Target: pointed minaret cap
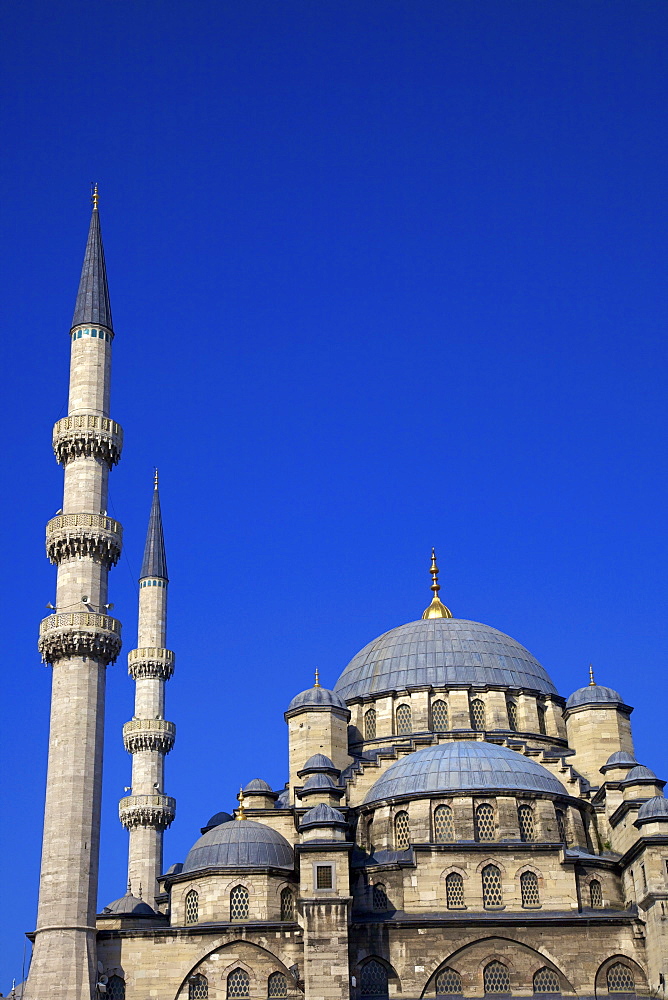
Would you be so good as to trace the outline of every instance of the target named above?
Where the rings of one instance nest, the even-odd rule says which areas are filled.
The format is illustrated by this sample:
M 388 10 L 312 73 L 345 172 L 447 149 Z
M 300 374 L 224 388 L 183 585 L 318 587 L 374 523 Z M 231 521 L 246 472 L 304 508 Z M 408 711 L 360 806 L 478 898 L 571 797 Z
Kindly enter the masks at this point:
M 440 618 L 451 619 L 453 616 L 449 609 L 439 600 L 438 593 L 440 590 L 440 586 L 438 582 L 438 575 L 439 571 L 436 562 L 435 549 L 432 547 L 432 556 L 430 572 L 432 577 L 432 583 L 430 588 L 433 592 L 433 597 L 431 603 L 422 615 L 422 619 L 433 619 Z
M 154 479 L 154 488 L 141 572 L 140 579 L 148 577 L 168 580 L 165 548 L 158 485 L 158 472 L 156 468 Z
M 595 680 L 594 677 L 594 672 L 592 663 L 590 663 L 589 666 L 589 686 L 596 686 Z
M 98 188 L 95 184 L 92 193 L 93 205 L 86 247 L 72 324 L 72 328 L 84 324 L 92 324 L 104 326 L 113 332 L 112 318 L 98 208 Z

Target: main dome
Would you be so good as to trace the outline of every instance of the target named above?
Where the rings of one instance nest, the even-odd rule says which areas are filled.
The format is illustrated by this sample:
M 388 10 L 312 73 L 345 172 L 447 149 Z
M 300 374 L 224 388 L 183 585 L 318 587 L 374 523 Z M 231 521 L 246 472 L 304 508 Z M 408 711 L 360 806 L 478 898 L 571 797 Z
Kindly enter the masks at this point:
M 347 702 L 355 698 L 426 686 L 443 687 L 462 685 L 490 685 L 536 690 L 544 694 L 557 694 L 556 690 L 545 670 L 526 648 L 497 629 L 475 622 L 457 619 L 429 619 L 412 622 L 390 630 L 364 647 L 350 662 L 335 685 L 334 691 Z

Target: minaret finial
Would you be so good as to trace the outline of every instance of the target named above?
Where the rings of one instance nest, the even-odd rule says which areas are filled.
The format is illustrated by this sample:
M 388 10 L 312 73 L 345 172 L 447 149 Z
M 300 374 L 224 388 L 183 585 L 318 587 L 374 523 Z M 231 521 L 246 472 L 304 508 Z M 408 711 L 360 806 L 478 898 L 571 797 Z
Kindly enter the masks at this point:
M 314 687 L 318 688 L 318 687 L 322 686 L 320 685 L 319 676 L 319 669 L 315 667 L 315 676 Z
M 237 820 L 244 820 L 246 819 L 243 788 L 241 787 L 237 797 L 239 802 L 239 806 L 237 810 Z
M 92 200 L 93 210 L 96 211 L 98 210 L 99 197 L 98 190 L 98 183 L 94 183 L 92 186 Z
M 159 476 L 158 469 L 159 468 L 155 467 L 154 472 L 154 489 L 156 490 L 158 489 L 159 481 Z
M 449 618 L 453 618 L 452 614 L 448 608 L 439 600 L 438 593 L 441 589 L 438 580 L 439 571 L 436 561 L 435 549 L 432 546 L 432 551 L 430 573 L 432 578 L 431 589 L 433 593 L 432 602 L 422 615 L 422 619 Z
M 595 683 L 593 666 L 590 662 L 589 667 L 589 686 L 595 686 Z
M 128 880 L 126 894 L 131 896 L 132 892 L 131 885 L 131 881 L 129 877 Z

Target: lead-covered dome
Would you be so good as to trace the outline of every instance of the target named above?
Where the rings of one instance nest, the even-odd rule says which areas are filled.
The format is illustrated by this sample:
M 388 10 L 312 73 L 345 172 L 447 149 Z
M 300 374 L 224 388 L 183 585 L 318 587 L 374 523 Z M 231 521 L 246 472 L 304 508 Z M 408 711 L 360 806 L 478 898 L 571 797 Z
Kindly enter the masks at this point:
M 350 662 L 335 685 L 334 691 L 346 701 L 361 697 L 426 686 L 443 687 L 458 685 L 490 685 L 535 690 L 544 694 L 557 694 L 556 690 L 544 668 L 527 649 L 510 637 L 492 627 L 472 621 L 445 618 L 414 621 L 391 630 L 368 644 Z
M 186 873 L 213 867 L 234 868 L 277 867 L 290 869 L 294 868 L 294 856 L 292 847 L 282 835 L 264 824 L 249 820 L 238 820 L 222 824 L 210 830 L 197 840 L 186 857 L 182 871 Z
M 460 741 L 423 748 L 393 763 L 367 793 L 365 804 L 393 798 L 417 798 L 434 793 L 478 791 L 491 792 L 528 791 L 567 796 L 566 788 L 544 766 L 516 751 L 500 746 L 480 741 Z

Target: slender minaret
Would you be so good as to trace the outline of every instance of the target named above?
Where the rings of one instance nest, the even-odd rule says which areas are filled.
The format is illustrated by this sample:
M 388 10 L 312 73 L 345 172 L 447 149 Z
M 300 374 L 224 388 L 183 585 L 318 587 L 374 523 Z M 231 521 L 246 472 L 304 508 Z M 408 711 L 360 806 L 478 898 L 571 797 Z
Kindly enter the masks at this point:
M 114 337 L 99 217 L 96 186 L 87 243 L 72 326 L 68 415 L 54 424 L 53 447 L 57 459 L 64 467 L 64 497 L 61 512 L 46 524 L 47 557 L 58 566 L 55 609 L 40 625 L 39 647 L 43 660 L 52 666 L 51 714 L 39 902 L 34 952 L 26 993 L 30 1000 L 90 1000 L 95 988 L 96 960 L 95 920 L 97 893 L 106 665 L 116 660 L 121 647 L 119 622 L 108 615 L 107 574 L 121 554 L 122 525 L 107 516 L 108 473 L 120 457 L 123 431 L 109 416 L 112 341 Z
M 130 652 L 128 657 L 129 673 L 135 681 L 135 715 L 123 728 L 125 749 L 132 754 L 132 794 L 121 800 L 119 807 L 120 820 L 129 831 L 129 852 L 128 879 L 136 893 L 141 885 L 144 899 L 153 906 L 159 889 L 157 878 L 162 872 L 163 833 L 175 817 L 175 801 L 163 793 L 164 758 L 174 745 L 175 725 L 164 719 L 165 682 L 171 677 L 174 667 L 174 653 L 165 648 L 168 580 L 158 485 L 157 469 L 139 586 L 138 647 Z

